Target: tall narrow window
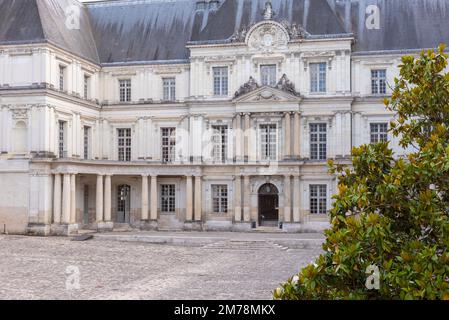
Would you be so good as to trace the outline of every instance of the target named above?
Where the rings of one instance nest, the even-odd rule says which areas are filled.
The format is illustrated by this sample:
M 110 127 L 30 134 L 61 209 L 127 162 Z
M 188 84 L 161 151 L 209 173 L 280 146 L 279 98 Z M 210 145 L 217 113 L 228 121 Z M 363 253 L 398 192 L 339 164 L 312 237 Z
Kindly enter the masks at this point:
M 125 79 L 127 80 L 119 80 L 120 96 L 120 102 L 131 102 L 131 80 L 129 79 Z
M 310 210 L 311 214 L 326 214 L 327 212 L 327 186 L 325 185 L 310 185 Z
M 228 67 L 215 67 L 214 69 L 213 67 L 214 81 L 214 95 L 217 96 L 227 96 L 228 94 Z
M 84 153 L 84 159 L 86 160 L 90 159 L 90 134 L 91 128 L 87 126 L 85 126 L 83 131 Z
M 213 212 L 216 213 L 227 213 L 228 211 L 228 186 L 226 185 L 212 185 L 213 208 Z
M 224 125 L 214 125 L 213 127 L 212 125 L 213 134 L 212 138 L 213 146 L 213 158 L 215 162 L 226 162 L 227 156 L 227 147 L 228 135 L 227 130 L 228 132 L 228 126 Z
M 117 130 L 118 136 L 118 160 L 123 162 L 127 162 L 131 161 L 131 150 L 132 146 L 131 129 L 127 128 L 123 129 L 119 129 Z
M 372 94 L 386 94 L 386 70 L 384 69 L 382 70 L 372 70 L 371 73 L 371 80 Z
M 162 137 L 162 161 L 165 163 L 170 163 L 175 161 L 176 147 L 176 128 L 163 128 L 161 129 Z
M 326 79 L 327 71 L 326 73 L 327 64 L 325 63 L 312 63 L 310 64 L 311 86 L 311 92 L 314 93 L 322 93 L 326 92 Z
M 276 65 L 263 65 L 260 67 L 261 71 L 261 81 L 262 85 L 269 86 L 275 86 L 277 82 L 276 75 Z
M 163 99 L 166 101 L 175 101 L 176 99 L 176 82 L 175 78 L 164 78 L 163 81 Z
M 171 184 L 169 185 L 161 185 L 161 211 L 165 213 L 174 213 L 176 210 L 176 189 L 175 191 L 176 186 Z
M 381 142 L 387 142 L 388 140 L 388 124 L 386 123 L 371 123 L 370 125 L 370 129 L 371 143 L 373 144 Z
M 261 152 L 261 158 L 266 161 L 271 160 L 277 160 L 277 126 L 274 124 L 265 124 L 260 126 Z
M 327 124 L 310 124 L 310 140 L 311 160 L 326 160 L 327 156 Z
M 66 68 L 64 66 L 60 65 L 59 68 L 59 89 L 60 91 L 64 91 L 65 89 L 65 76 Z
M 66 122 L 64 121 L 59 121 L 59 132 L 58 136 L 59 158 L 65 158 L 67 157 L 66 144 Z
M 86 75 L 84 77 L 84 99 L 89 99 L 90 97 L 90 77 Z

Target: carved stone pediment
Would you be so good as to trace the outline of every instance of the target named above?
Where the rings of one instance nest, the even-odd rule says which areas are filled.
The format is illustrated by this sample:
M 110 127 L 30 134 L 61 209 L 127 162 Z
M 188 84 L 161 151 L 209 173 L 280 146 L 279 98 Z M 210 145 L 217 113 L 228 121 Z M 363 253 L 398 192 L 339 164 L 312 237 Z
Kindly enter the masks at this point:
M 280 91 L 285 92 L 295 97 L 299 97 L 300 93 L 296 91 L 295 86 L 288 78 L 285 74 L 284 74 L 279 81 L 274 87 L 264 86 L 265 90 L 260 92 L 260 100 L 267 100 L 272 99 L 276 100 L 276 97 L 273 97 L 273 91 L 269 88 L 274 88 Z M 238 98 L 248 94 L 257 90 L 262 87 L 255 81 L 254 77 L 250 77 L 249 81 L 240 87 L 238 91 L 234 94 L 234 99 L 238 99 Z
M 246 40 L 247 44 L 251 50 L 264 53 L 271 53 L 277 50 L 282 50 L 287 48 L 288 42 L 291 40 L 287 31 L 281 24 L 274 21 L 263 21 L 252 28 L 249 32 Z
M 235 102 L 243 103 L 264 102 L 270 101 L 273 102 L 285 102 L 298 101 L 300 98 L 297 96 L 273 87 L 265 86 L 257 88 L 256 90 L 247 93 L 234 99 Z

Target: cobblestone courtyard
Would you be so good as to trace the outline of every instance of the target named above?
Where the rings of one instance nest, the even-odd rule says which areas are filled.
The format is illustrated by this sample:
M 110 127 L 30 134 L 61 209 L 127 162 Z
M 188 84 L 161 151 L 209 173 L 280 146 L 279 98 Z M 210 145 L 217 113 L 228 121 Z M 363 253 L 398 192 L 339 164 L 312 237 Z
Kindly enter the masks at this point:
M 205 238 L 204 244 L 195 240 L 195 246 L 185 244 L 194 235 L 184 235 L 184 245 L 165 245 L 141 242 L 129 242 L 119 241 L 112 235 L 99 236 L 87 242 L 74 242 L 67 238 L 36 238 L 16 236 L 0 236 L 0 299 L 224 299 L 271 299 L 271 291 L 319 254 L 318 246 L 304 249 L 287 247 L 264 239 L 271 238 L 298 240 L 299 235 L 254 235 L 252 240 L 243 234 L 219 234 L 216 242 Z M 70 266 L 78 267 L 80 272 L 80 290 L 66 290 L 66 269 Z M 319 235 L 301 235 L 305 238 L 317 239 Z

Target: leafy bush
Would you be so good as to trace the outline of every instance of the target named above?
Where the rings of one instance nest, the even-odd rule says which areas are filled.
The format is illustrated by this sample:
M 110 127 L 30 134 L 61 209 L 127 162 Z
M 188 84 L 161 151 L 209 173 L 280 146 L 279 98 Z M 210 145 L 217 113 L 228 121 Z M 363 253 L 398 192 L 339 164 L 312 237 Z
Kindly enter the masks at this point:
M 330 173 L 338 175 L 339 191 L 331 212 L 331 228 L 325 232 L 326 240 L 323 246 L 324 252 L 314 263 L 306 267 L 297 275 L 274 291 L 274 298 L 287 300 L 304 299 L 449 299 L 449 88 L 448 57 L 444 52 L 444 45 L 436 51 L 422 52 L 419 58 L 409 56 L 403 57 L 400 67 L 400 76 L 395 82 L 391 99 L 384 101 L 388 109 L 397 115 L 390 125 L 390 131 L 400 142 L 400 146 L 413 150 L 405 157 L 395 157 L 388 143 L 365 145 L 352 149 L 353 166 L 347 167 L 330 162 Z M 372 280 L 366 269 L 370 266 L 378 266 L 380 289 L 369 290 L 365 282 Z

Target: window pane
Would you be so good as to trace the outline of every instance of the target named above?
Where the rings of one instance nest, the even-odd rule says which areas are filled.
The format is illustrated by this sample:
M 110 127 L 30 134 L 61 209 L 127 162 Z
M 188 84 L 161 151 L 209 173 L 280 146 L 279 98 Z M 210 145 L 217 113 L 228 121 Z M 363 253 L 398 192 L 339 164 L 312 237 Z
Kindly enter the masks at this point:
M 327 212 L 327 186 L 325 185 L 310 185 L 310 210 L 311 214 L 326 214 Z
M 214 95 L 217 96 L 227 96 L 228 94 L 228 67 L 215 67 L 214 69 L 213 67 L 214 81 Z
M 275 86 L 277 82 L 276 75 L 276 65 L 262 65 L 261 68 L 261 79 L 262 85 L 269 86 Z
M 310 66 L 310 74 L 311 78 L 310 89 L 312 93 L 325 92 L 326 92 L 326 88 L 327 84 L 326 82 L 327 70 L 327 63 L 311 63 Z
M 310 124 L 310 149 L 311 153 L 310 156 L 312 160 L 326 160 L 327 156 L 327 124 Z

